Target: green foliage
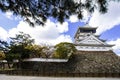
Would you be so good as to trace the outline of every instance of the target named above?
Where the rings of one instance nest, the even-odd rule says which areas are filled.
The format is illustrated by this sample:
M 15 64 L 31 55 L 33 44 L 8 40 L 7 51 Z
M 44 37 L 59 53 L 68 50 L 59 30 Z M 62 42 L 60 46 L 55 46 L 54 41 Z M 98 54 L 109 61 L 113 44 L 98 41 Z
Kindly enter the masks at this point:
M 6 58 L 5 53 L 1 51 L 0 52 L 0 60 L 2 60 Z
M 34 45 L 30 45 L 25 48 L 28 49 L 30 52 L 30 57 L 39 57 L 40 59 L 40 57 L 44 58 L 48 58 L 51 54 L 49 53 L 51 52 L 49 47 L 47 46 Z
M 46 48 L 39 45 L 28 45 L 30 46 L 26 46 L 25 49 L 28 49 L 30 52 L 31 57 L 43 57 L 45 53 L 44 54 L 43 49 Z
M 9 50 L 9 44 L 5 41 L 0 40 L 0 50 L 4 52 L 5 53 L 7 53 Z
M 64 42 L 57 44 L 55 47 L 55 51 L 53 55 L 54 58 L 58 58 L 62 59 L 65 58 L 69 58 L 72 54 L 76 52 L 76 50 L 75 46 L 71 43 L 65 42 Z
M 14 59 L 20 59 L 20 54 L 16 53 L 17 54 L 12 53 L 8 53 L 7 55 L 6 53 L 6 58 L 5 59 L 9 62 L 13 62 Z
M 24 32 L 19 32 L 19 34 L 16 34 L 16 37 L 11 37 L 11 40 L 10 45 L 12 46 L 16 46 L 20 45 L 26 47 L 24 46 L 31 45 L 34 43 L 34 39 L 31 39 L 31 36 L 28 34 L 22 33 Z
M 30 35 L 26 34 L 22 32 L 18 33 L 20 34 L 17 34 L 15 38 L 11 38 L 10 46 L 10 50 L 9 53 L 19 54 L 21 58 L 21 59 L 28 58 L 29 58 L 29 55 L 31 50 L 26 48 L 28 46 L 33 45 L 34 41 L 34 39 L 31 39 Z
M 89 13 L 93 13 L 96 8 L 100 13 L 104 13 L 107 12 L 107 7 L 109 2 L 112 1 L 120 1 L 118 0 L 0 0 L 0 9 L 2 12 L 6 12 L 9 11 L 13 12 L 14 15 L 20 16 L 27 22 L 32 26 L 34 26 L 35 23 L 40 24 L 44 24 L 44 23 L 47 19 L 49 17 L 53 17 L 57 20 L 62 23 L 65 19 L 68 19 L 71 15 L 75 14 L 78 15 L 78 18 L 81 19 L 85 16 L 83 16 L 83 11 L 85 10 L 89 12 Z

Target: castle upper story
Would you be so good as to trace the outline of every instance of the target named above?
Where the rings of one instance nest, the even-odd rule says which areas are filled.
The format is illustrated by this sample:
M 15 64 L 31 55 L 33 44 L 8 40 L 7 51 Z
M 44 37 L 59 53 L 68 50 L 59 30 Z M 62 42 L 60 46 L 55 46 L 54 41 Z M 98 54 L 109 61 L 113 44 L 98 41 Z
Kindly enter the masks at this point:
M 91 35 L 95 35 L 96 31 L 97 28 L 91 27 L 88 25 L 87 25 L 83 27 L 79 27 L 74 37 L 75 41 L 75 43 L 76 43 L 84 39 L 90 35 L 93 34 Z
M 98 29 L 96 27 L 92 27 L 87 24 L 88 25 L 82 26 L 84 27 L 79 27 L 74 37 L 74 44 L 75 44 L 77 49 L 79 50 L 83 50 L 84 52 L 84 50 L 89 51 L 107 51 L 112 50 L 112 46 L 114 45 L 107 45 L 109 44 L 105 43 L 105 40 L 99 39 L 99 35 L 94 34 L 96 33 L 96 29 Z

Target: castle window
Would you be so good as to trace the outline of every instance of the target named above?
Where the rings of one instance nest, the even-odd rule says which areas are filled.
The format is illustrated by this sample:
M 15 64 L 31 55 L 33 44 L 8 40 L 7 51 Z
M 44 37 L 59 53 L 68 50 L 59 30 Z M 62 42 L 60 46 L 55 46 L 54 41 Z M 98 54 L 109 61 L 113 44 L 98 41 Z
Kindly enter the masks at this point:
M 95 30 L 89 30 L 81 29 L 80 32 L 91 33 L 95 33 L 97 31 Z

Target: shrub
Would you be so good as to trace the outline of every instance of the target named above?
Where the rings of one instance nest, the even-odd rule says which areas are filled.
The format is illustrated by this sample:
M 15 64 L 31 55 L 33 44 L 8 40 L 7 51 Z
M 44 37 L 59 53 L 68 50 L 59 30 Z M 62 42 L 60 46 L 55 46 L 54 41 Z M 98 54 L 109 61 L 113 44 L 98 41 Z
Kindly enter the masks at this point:
M 55 50 L 53 55 L 53 59 L 54 58 L 67 59 L 74 53 L 76 52 L 76 48 L 75 48 L 74 44 L 66 42 L 62 42 L 60 43 L 55 46 Z

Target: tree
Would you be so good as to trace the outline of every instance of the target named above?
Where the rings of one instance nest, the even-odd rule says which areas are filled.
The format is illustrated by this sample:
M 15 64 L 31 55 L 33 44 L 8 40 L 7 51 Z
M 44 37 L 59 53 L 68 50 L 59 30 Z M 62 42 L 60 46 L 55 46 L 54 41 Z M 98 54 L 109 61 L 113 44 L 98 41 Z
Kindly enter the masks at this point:
M 43 46 L 37 45 L 33 45 L 31 46 L 27 46 L 26 49 L 29 49 L 31 53 L 31 57 L 38 57 L 41 58 L 39 57 L 45 58 L 49 58 L 53 52 L 53 49 L 48 45 L 41 45 Z
M 42 57 L 46 58 L 50 58 L 54 51 L 54 47 L 49 45 L 45 46 L 44 46 L 42 51 L 43 53 Z
M 5 55 L 3 55 L 5 60 L 7 60 L 8 67 L 11 68 L 10 65 L 10 63 L 12 63 L 14 58 L 13 54 L 11 54 L 9 53 L 10 49 L 10 45 L 5 41 L 0 40 L 0 49 L 2 53 L 1 54 L 5 53 L 3 54 Z M 3 67 L 4 69 L 4 64 L 2 62 Z
M 77 52 L 76 51 L 76 49 L 74 45 L 74 44 L 66 42 L 62 42 L 58 44 L 55 46 L 55 53 L 53 55 L 54 58 L 66 59 L 67 57 L 67 59 L 71 57 L 73 53 Z
M 107 12 L 107 7 L 109 2 L 112 1 L 120 1 L 118 0 L 84 0 L 84 3 L 83 0 L 0 0 L 0 10 L 4 12 L 10 11 L 15 15 L 20 16 L 31 25 L 34 26 L 35 23 L 40 24 L 44 24 L 44 22 L 45 22 L 47 18 L 52 17 L 53 17 L 57 20 L 62 23 L 64 20 L 69 18 L 71 16 L 69 15 L 77 14 L 78 18 L 81 19 L 83 18 L 83 11 L 86 10 L 91 13 L 96 9 L 101 13 L 103 13 Z M 32 17 L 32 21 L 31 19 Z M 77 1 L 79 2 L 76 2 Z
M 30 53 L 30 57 L 40 57 L 38 58 L 42 57 L 44 47 L 40 46 L 41 45 L 37 45 L 33 44 L 35 45 L 30 45 L 25 47 L 25 49 L 28 49 L 29 50 L 31 54 Z
M 10 45 L 10 49 L 9 53 L 19 54 L 20 55 L 20 59 L 28 58 L 29 56 L 30 51 L 26 48 L 27 46 L 32 45 L 33 45 L 34 41 L 35 40 L 30 38 L 32 37 L 28 34 L 26 34 L 22 32 L 18 33 L 20 34 L 17 34 L 15 38 L 11 38 Z
M 4 60 L 6 57 L 4 52 L 0 51 L 0 62 L 0 67 L 4 69 L 5 67 L 3 61 L 2 62 L 1 60 Z
M 16 59 L 18 59 L 21 64 L 22 59 L 27 58 L 29 57 L 30 51 L 30 50 L 25 47 L 28 46 L 33 45 L 34 41 L 34 38 L 33 40 L 29 34 L 26 34 L 22 32 L 20 32 L 20 33 L 15 36 L 17 37 L 11 38 L 10 44 L 6 43 L 8 42 L 2 41 L 0 39 L 0 50 L 5 53 L 6 58 L 5 56 L 5 58 L 7 61 L 9 69 L 10 67 L 11 69 L 10 64 L 13 64 L 13 60 Z
M 2 51 L 6 54 L 9 50 L 9 44 L 5 41 L 0 40 L 0 51 Z
M 33 45 L 34 41 L 34 38 L 33 40 L 29 34 L 26 34 L 22 32 L 18 33 L 20 34 L 16 34 L 16 37 L 12 37 L 10 43 L 10 50 L 8 55 L 8 59 L 10 59 L 12 58 L 10 57 L 14 57 L 11 59 L 16 59 L 20 60 L 19 61 L 19 65 L 18 63 L 19 68 L 21 68 L 21 64 L 23 59 L 28 58 L 29 58 L 30 52 L 30 50 L 25 48 L 28 46 Z
M 20 59 L 20 54 L 16 53 L 18 54 L 10 53 L 10 52 L 6 54 L 6 56 L 5 60 L 7 60 L 8 68 L 12 68 L 13 67 L 9 65 L 11 64 L 13 65 L 14 64 L 13 60 Z

